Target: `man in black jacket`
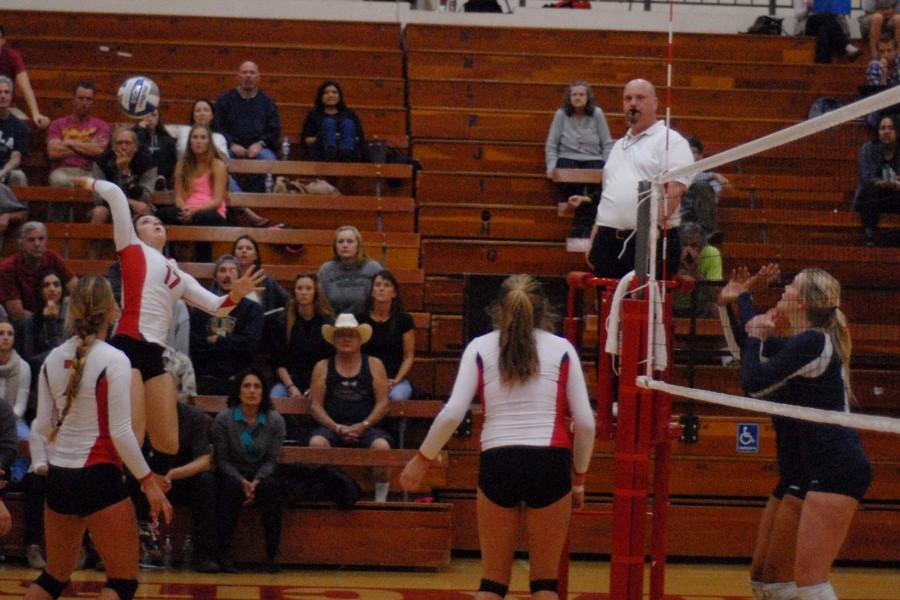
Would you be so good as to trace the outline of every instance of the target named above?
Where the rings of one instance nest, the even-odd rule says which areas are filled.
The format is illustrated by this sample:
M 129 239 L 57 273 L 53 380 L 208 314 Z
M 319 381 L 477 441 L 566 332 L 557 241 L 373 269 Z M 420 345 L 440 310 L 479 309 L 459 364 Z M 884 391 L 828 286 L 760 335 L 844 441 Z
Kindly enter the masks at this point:
M 190 338 L 190 356 L 196 372 L 198 394 L 228 394 L 230 387 L 229 378 L 252 362 L 262 337 L 264 317 L 260 303 L 245 298 L 225 317 L 212 316 L 198 309 L 191 309 Z M 229 293 L 233 281 L 239 277 L 238 259 L 230 255 L 224 255 L 217 260 L 214 274 L 215 282 L 211 290 L 217 294 Z

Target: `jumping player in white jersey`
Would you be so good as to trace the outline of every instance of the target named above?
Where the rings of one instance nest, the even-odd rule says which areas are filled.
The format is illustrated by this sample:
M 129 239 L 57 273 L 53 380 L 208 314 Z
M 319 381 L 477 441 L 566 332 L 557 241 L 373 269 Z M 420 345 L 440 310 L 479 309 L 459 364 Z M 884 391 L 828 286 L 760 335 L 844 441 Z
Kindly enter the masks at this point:
M 46 503 L 44 511 L 47 549 L 46 568 L 25 593 L 26 600 L 58 599 L 66 587 L 87 527 L 105 565 L 108 580 L 98 596 L 104 599 L 131 600 L 137 587 L 138 555 L 137 523 L 134 508 L 124 484 L 121 466 L 123 462 L 139 481 L 148 501 L 153 521 L 162 511 L 167 522 L 171 520 L 172 508 L 144 459 L 132 429 L 130 414 L 131 365 L 123 353 L 104 341 L 117 310 L 109 283 L 103 277 L 87 276 L 80 279 L 68 309 L 67 328 L 74 336 L 49 354 L 41 369 L 38 387 L 38 404 L 34 427 L 46 443 L 49 464 Z
M 584 504 L 584 482 L 593 447 L 594 423 L 580 362 L 571 343 L 545 330 L 549 323 L 545 299 L 537 282 L 527 275 L 515 275 L 505 281 L 493 314 L 496 331 L 472 340 L 464 352 L 450 399 L 437 417 L 417 455 L 407 465 L 399 479 L 406 490 L 419 486 L 432 460 L 455 431 L 475 396 L 479 395 L 484 413 L 477 493 L 478 527 L 484 574 L 475 600 L 490 600 L 506 596 L 521 520 L 526 521 L 530 554 L 530 587 L 533 600 L 556 600 L 558 596 L 557 569 L 568 530 L 572 508 Z
M 166 230 L 161 221 L 153 215 L 138 216 L 132 224 L 127 198 L 114 183 L 86 178 L 74 178 L 76 186 L 95 192 L 108 204 L 113 221 L 115 246 L 121 263 L 122 281 L 122 313 L 110 343 L 119 348 L 130 358 L 133 369 L 132 398 L 135 433 L 141 442 L 146 428 L 153 451 L 148 462 L 153 472 L 162 477 L 168 473 L 178 449 L 177 396 L 175 380 L 164 370 L 162 356 L 166 339 L 172 320 L 175 303 L 182 298 L 189 304 L 211 313 L 222 314 L 229 312 L 244 296 L 258 289 L 265 277 L 264 273 L 251 268 L 240 278 L 235 280 L 228 295 L 216 296 L 201 286 L 194 277 L 179 269 L 175 261 L 164 256 L 162 251 L 166 243 Z

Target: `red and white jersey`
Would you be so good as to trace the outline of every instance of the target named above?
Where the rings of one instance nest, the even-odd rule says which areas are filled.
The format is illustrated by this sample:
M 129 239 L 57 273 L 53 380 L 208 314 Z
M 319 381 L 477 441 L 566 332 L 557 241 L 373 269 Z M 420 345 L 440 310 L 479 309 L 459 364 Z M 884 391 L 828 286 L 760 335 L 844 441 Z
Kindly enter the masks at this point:
M 481 399 L 484 421 L 481 437 L 481 450 L 513 445 L 569 448 L 573 450 L 573 466 L 580 473 L 587 469 L 593 447 L 594 420 L 579 359 L 572 345 L 566 339 L 536 328 L 534 332 L 539 359 L 539 372 L 525 383 L 511 385 L 501 382 L 499 366 L 499 332 L 495 331 L 472 340 L 464 352 L 450 399 L 435 421 L 420 449 L 427 458 L 434 458 L 459 425 L 475 396 Z
M 175 303 L 182 298 L 188 303 L 210 313 L 233 306 L 230 296 L 216 296 L 199 284 L 195 278 L 179 269 L 176 262 L 140 240 L 133 226 L 131 214 L 127 199 L 118 186 L 107 181 L 95 181 L 94 190 L 108 203 L 113 221 L 115 246 L 120 258 L 122 283 L 122 312 L 116 327 L 116 333 L 164 346 L 173 317 Z
M 75 355 L 77 337 L 73 337 L 50 352 L 43 365 L 39 379 L 37 413 L 33 426 L 45 441 L 49 464 L 66 468 L 81 468 L 104 463 L 125 464 L 135 477 L 142 478 L 150 472 L 132 430 L 131 411 L 131 363 L 124 353 L 101 340 L 95 340 L 88 350 L 79 389 L 53 443 L 49 443 L 50 435 L 66 404 L 65 392 L 70 376 L 69 370 Z

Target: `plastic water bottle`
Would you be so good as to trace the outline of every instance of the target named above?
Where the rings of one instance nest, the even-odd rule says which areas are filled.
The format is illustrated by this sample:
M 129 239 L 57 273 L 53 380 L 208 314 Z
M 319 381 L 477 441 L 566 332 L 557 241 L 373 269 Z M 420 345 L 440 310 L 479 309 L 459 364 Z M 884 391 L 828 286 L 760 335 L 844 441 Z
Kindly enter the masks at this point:
M 265 180 L 265 189 L 266 193 L 272 193 L 274 186 L 274 179 L 272 173 L 267 173 Z
M 162 567 L 169 570 L 172 566 L 173 550 L 173 546 L 171 536 L 167 535 L 165 538 L 162 550 L 163 551 L 162 558 Z
M 282 143 L 281 150 L 282 160 L 288 160 L 290 155 L 291 147 L 289 137 L 285 136 Z
M 191 535 L 187 534 L 185 538 L 182 550 L 182 564 L 181 562 L 182 569 L 189 570 L 193 568 L 194 553 L 194 549 Z

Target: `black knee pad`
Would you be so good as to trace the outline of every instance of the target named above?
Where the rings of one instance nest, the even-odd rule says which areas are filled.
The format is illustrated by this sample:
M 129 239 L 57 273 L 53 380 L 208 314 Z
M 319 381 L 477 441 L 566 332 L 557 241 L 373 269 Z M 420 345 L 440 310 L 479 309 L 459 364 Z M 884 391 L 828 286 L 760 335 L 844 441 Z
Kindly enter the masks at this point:
M 505 597 L 508 591 L 508 585 L 503 584 L 487 579 L 481 579 L 480 585 L 478 591 L 493 593 L 503 598 Z
M 65 589 L 68 585 L 68 581 L 64 582 L 60 581 L 49 575 L 46 571 L 42 571 L 40 575 L 33 582 L 47 592 L 51 597 L 55 599 L 60 597 Z
M 558 579 L 544 579 L 540 580 L 534 580 L 530 581 L 530 590 L 532 594 L 541 591 L 559 592 L 558 591 L 559 584 Z
M 165 476 L 171 470 L 175 463 L 176 455 L 164 453 L 152 448 L 147 460 L 148 465 L 153 472 L 159 475 Z
M 138 586 L 138 583 L 136 579 L 114 579 L 108 579 L 104 587 L 111 589 L 116 592 L 120 599 L 121 600 L 132 600 Z

